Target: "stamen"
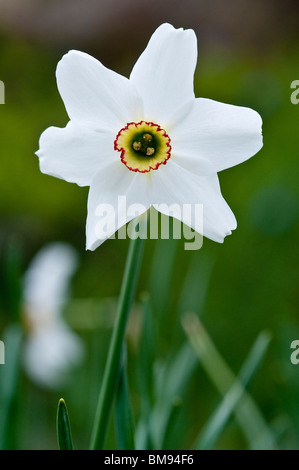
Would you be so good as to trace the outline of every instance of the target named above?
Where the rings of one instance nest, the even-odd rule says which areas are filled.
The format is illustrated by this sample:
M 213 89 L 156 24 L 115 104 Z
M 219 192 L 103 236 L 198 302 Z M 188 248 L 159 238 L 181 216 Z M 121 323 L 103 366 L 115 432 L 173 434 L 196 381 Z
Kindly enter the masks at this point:
M 151 147 L 148 147 L 146 151 L 146 155 L 148 156 L 152 156 L 155 152 L 155 148 Z
M 133 147 L 135 151 L 139 151 L 141 148 L 141 142 L 136 142 L 136 140 L 133 144 Z
M 149 133 L 145 133 L 139 138 L 140 139 L 133 142 L 132 146 L 135 151 L 147 156 L 151 156 L 155 153 L 156 149 L 154 145 L 153 138 L 153 136 Z

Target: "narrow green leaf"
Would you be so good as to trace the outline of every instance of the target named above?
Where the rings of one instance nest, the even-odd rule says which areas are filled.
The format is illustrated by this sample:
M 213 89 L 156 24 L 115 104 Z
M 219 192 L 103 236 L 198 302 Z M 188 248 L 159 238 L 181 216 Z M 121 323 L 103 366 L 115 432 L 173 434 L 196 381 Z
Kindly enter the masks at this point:
M 57 413 L 57 436 L 59 448 L 61 450 L 73 450 L 73 446 L 72 441 L 71 432 L 68 414 L 66 405 L 64 400 L 60 399 L 58 404 Z
M 195 255 L 191 260 L 191 262 L 184 280 L 180 296 L 178 310 L 179 312 L 192 311 L 200 317 L 202 313 L 205 304 L 211 276 L 214 265 L 214 259 L 206 254 L 200 253 L 200 258 L 196 257 L 197 253 Z
M 271 340 L 271 334 L 267 331 L 262 331 L 258 336 L 251 349 L 240 371 L 239 375 L 239 379 L 241 383 L 245 386 L 251 381 L 254 375 L 257 371 L 260 364 L 266 352 L 268 347 Z
M 270 340 L 270 335 L 266 332 L 262 332 L 257 338 L 241 369 L 238 379 L 225 396 L 200 433 L 198 437 L 194 448 L 198 450 L 203 450 L 212 449 L 215 445 L 226 425 L 237 404 L 242 397 L 245 388 L 252 379 L 258 368 L 267 350 Z M 240 387 L 240 382 L 244 386 Z
M 152 448 L 149 423 L 151 410 L 154 402 L 154 383 L 153 372 L 155 360 L 156 344 L 156 335 L 150 298 L 149 294 L 145 292 L 141 296 L 140 300 L 141 305 L 142 327 L 139 344 L 139 350 L 137 358 L 137 364 L 135 369 L 136 373 L 136 379 L 140 401 L 140 411 L 135 433 L 135 439 L 136 447 L 140 450 L 151 450 Z
M 152 301 L 155 313 L 162 323 L 164 318 L 163 313 L 166 310 L 169 303 L 169 299 L 173 278 L 175 257 L 178 247 L 178 240 L 170 238 L 167 242 L 167 249 L 165 246 L 165 240 L 157 240 L 154 252 L 152 257 L 149 278 L 149 290 L 152 294 L 159 293 L 159 295 L 153 295 Z M 162 215 L 162 217 L 167 218 L 166 216 Z M 160 289 L 162 285 L 164 289 Z
M 153 369 L 155 360 L 156 344 L 156 340 L 155 327 L 153 319 L 153 313 L 151 307 L 150 298 L 148 294 L 144 293 L 141 297 L 142 330 L 139 343 L 139 349 L 137 371 L 136 370 L 140 396 L 142 402 L 141 405 L 145 408 L 150 408 L 153 401 Z M 145 363 L 148 367 L 143 367 Z
M 125 366 L 121 368 L 120 374 L 119 383 L 116 396 L 116 426 L 117 438 L 120 450 L 135 450 L 134 433 L 134 428 L 132 412 L 130 400 L 129 396 L 129 392 Z
M 17 392 L 19 381 L 20 359 L 20 350 L 22 342 L 23 333 L 19 324 L 11 324 L 4 331 L 3 339 L 5 354 L 5 364 L 0 364 L 0 406 L 1 410 L 0 419 L 0 446 L 2 450 L 12 448 L 16 439 L 17 429 L 14 413 L 15 404 L 17 399 Z
M 183 317 L 183 326 L 192 345 L 206 372 L 215 386 L 223 397 L 227 394 L 231 387 L 235 384 L 240 388 L 239 392 L 242 396 L 234 408 L 234 414 L 238 423 L 247 439 L 250 449 L 260 450 L 263 449 L 273 449 L 276 447 L 274 437 L 252 397 L 245 391 L 243 386 L 235 376 L 220 354 L 206 331 L 196 315 L 190 314 Z M 248 374 L 248 370 L 242 373 L 246 376 Z
M 178 438 L 182 439 L 184 437 L 184 433 L 182 433 L 181 423 L 180 419 L 182 416 L 182 412 L 183 398 L 179 396 L 172 398 L 170 410 L 166 421 L 161 449 L 172 449 L 174 445 L 182 445 L 182 441 L 178 442 Z
M 170 357 L 167 363 L 160 365 L 156 370 L 156 402 L 151 414 L 151 432 L 152 440 L 156 448 L 162 448 L 169 422 L 174 420 L 173 412 L 178 409 L 172 405 L 182 396 L 189 381 L 191 375 L 197 363 L 197 358 L 188 342 L 183 345 L 174 358 Z

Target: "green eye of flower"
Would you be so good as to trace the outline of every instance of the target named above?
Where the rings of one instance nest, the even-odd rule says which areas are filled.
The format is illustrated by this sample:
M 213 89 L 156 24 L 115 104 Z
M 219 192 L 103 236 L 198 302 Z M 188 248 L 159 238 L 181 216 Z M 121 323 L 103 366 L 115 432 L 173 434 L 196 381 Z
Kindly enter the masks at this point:
M 114 148 L 121 153 L 121 161 L 132 171 L 144 173 L 152 170 L 156 170 L 161 164 L 165 164 L 170 157 L 171 153 L 170 139 L 165 130 L 158 125 L 150 122 L 141 121 L 138 123 L 128 123 L 127 126 L 120 130 L 114 143 Z
M 132 145 L 133 149 L 139 154 L 143 154 L 147 156 L 153 156 L 156 150 L 153 136 L 149 133 L 145 133 L 141 136 L 142 137 L 135 140 L 134 141 Z

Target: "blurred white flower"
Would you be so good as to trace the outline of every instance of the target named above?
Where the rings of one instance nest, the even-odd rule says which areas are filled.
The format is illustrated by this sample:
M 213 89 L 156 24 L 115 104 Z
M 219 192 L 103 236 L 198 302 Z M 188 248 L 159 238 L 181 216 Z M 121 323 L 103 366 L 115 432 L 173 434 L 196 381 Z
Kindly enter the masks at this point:
M 42 172 L 76 183 L 81 186 L 90 186 L 86 229 L 87 233 L 87 248 L 93 250 L 122 226 L 134 218 L 136 214 L 125 212 L 123 208 L 118 206 L 118 196 L 126 196 L 127 206 L 139 205 L 144 212 L 152 206 L 166 215 L 171 215 L 210 239 L 220 242 L 236 228 L 236 219 L 221 194 L 217 173 L 245 161 L 262 148 L 261 119 L 259 114 L 249 108 L 230 105 L 203 98 L 195 98 L 193 87 L 193 77 L 197 60 L 197 41 L 194 31 L 173 28 L 170 24 L 163 24 L 153 34 L 148 45 L 137 61 L 128 79 L 108 69 L 88 54 L 72 50 L 62 58 L 58 65 L 56 74 L 58 87 L 70 119 L 65 128 L 50 127 L 41 135 L 38 155 Z M 186 204 L 192 206 L 203 204 L 203 222 L 194 220 L 181 207 Z M 108 205 L 114 208 L 108 218 L 105 228 L 99 227 L 99 208 Z M 118 216 L 115 222 L 115 212 Z
M 54 389 L 63 386 L 67 383 L 72 367 L 76 365 L 82 360 L 84 353 L 84 346 L 81 339 L 66 323 L 62 315 L 62 310 L 68 299 L 70 281 L 77 267 L 77 254 L 73 248 L 63 243 L 55 243 L 44 246 L 34 257 L 25 274 L 23 290 L 23 302 L 25 321 L 28 333 L 24 348 L 23 360 L 25 369 L 32 380 L 42 386 Z

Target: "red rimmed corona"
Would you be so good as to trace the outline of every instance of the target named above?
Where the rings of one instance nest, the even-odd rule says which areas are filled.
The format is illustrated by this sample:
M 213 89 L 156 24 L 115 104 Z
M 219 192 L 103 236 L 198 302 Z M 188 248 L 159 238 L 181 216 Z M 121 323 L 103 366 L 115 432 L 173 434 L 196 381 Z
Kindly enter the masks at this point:
M 149 172 L 152 170 L 157 170 L 161 164 L 166 164 L 171 155 L 171 150 L 170 139 L 166 131 L 157 124 L 151 122 L 141 121 L 137 123 L 131 122 L 119 131 L 114 142 L 114 149 L 121 152 L 120 158 L 129 170 L 144 173 Z

